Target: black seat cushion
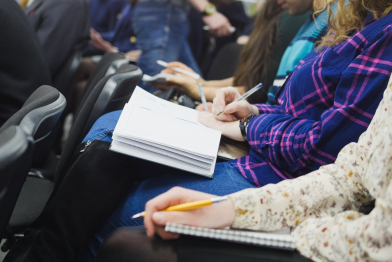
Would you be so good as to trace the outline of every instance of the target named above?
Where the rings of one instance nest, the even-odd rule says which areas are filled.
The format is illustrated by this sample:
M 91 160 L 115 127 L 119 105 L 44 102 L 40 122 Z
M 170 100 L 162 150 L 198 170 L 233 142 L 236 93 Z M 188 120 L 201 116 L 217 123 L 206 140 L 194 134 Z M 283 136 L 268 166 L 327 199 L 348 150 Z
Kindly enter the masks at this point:
M 22 108 L 6 121 L 2 127 L 0 128 L 0 132 L 10 126 L 15 125 L 19 125 L 23 118 L 29 113 L 33 110 L 50 104 L 54 102 L 58 99 L 60 95 L 58 91 L 52 87 L 48 86 L 41 86 L 32 94 L 24 104 Z

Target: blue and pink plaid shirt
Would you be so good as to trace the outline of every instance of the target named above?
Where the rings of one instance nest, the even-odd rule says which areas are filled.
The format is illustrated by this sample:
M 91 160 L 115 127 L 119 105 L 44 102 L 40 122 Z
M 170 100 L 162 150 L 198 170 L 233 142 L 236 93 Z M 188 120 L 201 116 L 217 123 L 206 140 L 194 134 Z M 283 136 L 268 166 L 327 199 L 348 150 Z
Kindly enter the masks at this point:
M 251 150 L 248 156 L 230 162 L 244 177 L 257 186 L 262 186 L 269 183 L 275 183 L 280 180 L 297 177 L 317 169 L 322 165 L 333 163 L 338 153 L 346 144 L 357 141 L 359 137 L 366 129 L 370 123 L 387 85 L 392 69 L 392 14 L 379 20 L 368 22 L 367 27 L 342 44 L 326 49 L 320 53 L 313 52 L 300 62 L 277 95 L 279 105 L 258 104 L 260 115 L 254 118 L 249 125 L 247 135 Z

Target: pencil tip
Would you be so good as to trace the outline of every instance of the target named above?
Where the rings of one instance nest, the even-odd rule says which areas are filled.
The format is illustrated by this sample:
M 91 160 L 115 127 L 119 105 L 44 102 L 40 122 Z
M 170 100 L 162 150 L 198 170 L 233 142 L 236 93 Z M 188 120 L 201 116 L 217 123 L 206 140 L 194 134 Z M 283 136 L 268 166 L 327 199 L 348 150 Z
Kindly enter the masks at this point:
M 131 217 L 133 219 L 137 219 L 143 217 L 143 215 L 144 214 L 141 213 L 137 214 Z

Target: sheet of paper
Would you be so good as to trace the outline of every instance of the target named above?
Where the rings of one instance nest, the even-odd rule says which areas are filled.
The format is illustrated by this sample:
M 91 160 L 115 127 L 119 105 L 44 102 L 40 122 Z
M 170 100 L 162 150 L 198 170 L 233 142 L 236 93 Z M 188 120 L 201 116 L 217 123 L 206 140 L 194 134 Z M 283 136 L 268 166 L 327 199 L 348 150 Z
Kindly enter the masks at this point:
M 113 134 L 113 140 L 117 140 L 121 142 L 128 143 L 129 143 L 129 141 L 142 143 L 147 145 L 152 146 L 158 149 L 164 149 L 166 153 L 167 152 L 171 152 L 175 154 L 181 155 L 181 156 L 196 160 L 204 163 L 211 164 L 212 159 L 211 158 L 207 158 L 202 156 L 193 154 L 193 153 L 178 149 L 170 147 L 169 147 L 148 141 L 136 138 L 132 138 L 132 139 L 119 136 L 115 134 Z
M 189 172 L 194 173 L 211 178 L 213 177 L 214 170 L 215 166 L 215 161 L 211 166 L 209 170 L 186 163 L 177 159 L 176 159 L 144 149 L 128 145 L 118 141 L 113 141 L 111 145 L 110 150 L 120 153 L 133 156 L 139 158 L 143 159 L 164 165 L 179 169 Z
M 128 139 L 120 137 L 116 137 L 115 140 L 131 146 L 142 148 L 147 150 L 150 151 L 173 158 L 174 158 L 187 163 L 204 168 L 207 170 L 209 170 L 213 161 L 211 159 L 209 162 L 205 162 L 194 159 L 186 156 L 182 153 L 178 153 L 171 151 L 170 151 L 163 147 L 157 147 L 156 144 L 150 144 L 145 142 Z
M 157 113 L 162 114 L 176 118 L 182 119 L 196 124 L 201 125 L 197 120 L 198 113 L 196 110 L 182 106 L 177 105 L 171 102 L 161 99 L 146 91 L 139 87 L 136 87 L 134 92 L 129 100 L 128 104 L 135 107 L 141 107 L 153 111 Z
M 136 138 L 189 152 L 212 159 L 215 158 L 218 150 L 221 133 L 220 132 L 192 122 L 169 116 L 169 114 L 160 114 L 148 109 L 127 104 L 121 116 L 113 134 L 128 138 Z

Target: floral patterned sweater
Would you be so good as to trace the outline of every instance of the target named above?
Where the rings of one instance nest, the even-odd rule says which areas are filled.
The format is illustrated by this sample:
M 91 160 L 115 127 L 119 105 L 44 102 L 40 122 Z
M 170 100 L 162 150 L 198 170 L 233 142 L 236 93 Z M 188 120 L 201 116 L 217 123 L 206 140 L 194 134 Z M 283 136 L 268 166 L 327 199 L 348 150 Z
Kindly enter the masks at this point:
M 392 261 L 392 87 L 392 79 L 384 93 L 384 96 L 368 129 L 362 134 L 357 143 L 350 143 L 341 150 L 334 164 L 323 166 L 318 170 L 298 178 L 284 181 L 275 185 L 270 184 L 261 188 L 244 190 L 231 195 L 236 211 L 236 219 L 231 227 L 270 231 L 277 230 L 283 227 L 292 227 L 292 235 L 296 243 L 296 247 L 301 254 L 315 261 Z M 376 206 L 369 215 L 364 215 L 358 212 L 361 205 L 376 198 Z

